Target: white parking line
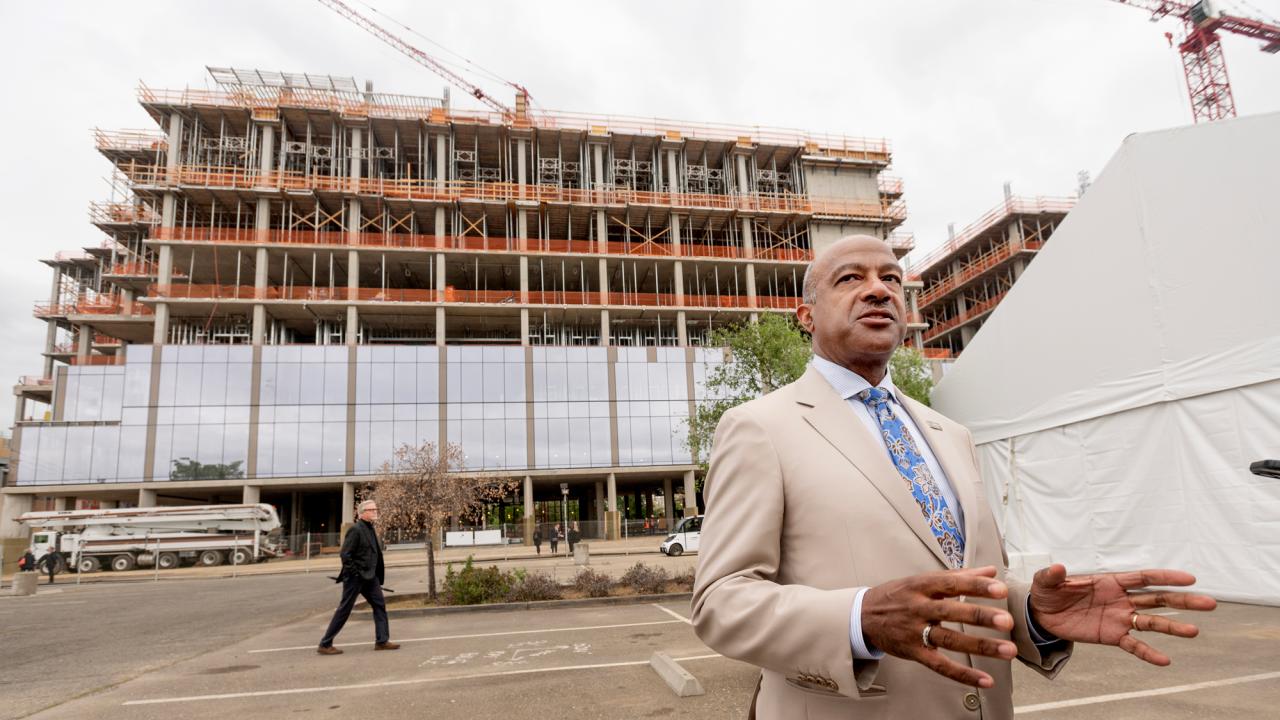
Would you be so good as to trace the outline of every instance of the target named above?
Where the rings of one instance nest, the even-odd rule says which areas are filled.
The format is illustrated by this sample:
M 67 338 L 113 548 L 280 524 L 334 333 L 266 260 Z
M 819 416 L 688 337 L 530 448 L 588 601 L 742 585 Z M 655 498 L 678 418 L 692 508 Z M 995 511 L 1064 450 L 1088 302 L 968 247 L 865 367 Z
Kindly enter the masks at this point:
M 233 693 L 126 701 L 123 706 L 164 704 L 299 694 L 426 684 L 452 681 L 582 670 L 648 665 L 650 661 L 646 660 L 566 666 L 485 673 L 446 677 L 432 677 L 354 684 Z M 679 662 L 716 658 L 719 654 L 702 655 L 674 658 Z
M 676 618 L 680 621 L 692 625 L 691 620 L 670 609 L 653 602 L 653 606 L 658 609 L 663 611 Z
M 672 624 L 679 622 L 689 622 L 683 618 L 679 620 L 669 620 L 590 626 L 578 626 L 484 633 L 397 639 L 396 642 L 403 643 L 496 637 L 515 635 L 607 629 Z M 315 651 L 317 644 L 310 645 L 250 650 L 250 654 L 305 650 Z M 375 644 L 371 641 L 365 642 L 346 643 L 335 646 L 342 647 L 351 647 Z
M 1102 703 L 1164 695 L 1173 694 L 1280 678 L 1280 671 L 1260 674 L 1140 691 L 1104 695 L 1025 706 L 1015 707 L 1015 714 L 1023 714 Z

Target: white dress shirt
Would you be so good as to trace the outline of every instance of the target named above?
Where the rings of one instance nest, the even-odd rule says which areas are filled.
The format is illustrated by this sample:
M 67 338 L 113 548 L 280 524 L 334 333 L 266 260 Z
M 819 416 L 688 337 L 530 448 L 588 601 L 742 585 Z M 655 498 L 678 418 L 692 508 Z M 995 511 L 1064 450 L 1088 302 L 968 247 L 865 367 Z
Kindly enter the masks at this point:
M 947 505 L 955 516 L 963 539 L 964 511 L 943 469 L 930 448 L 924 435 L 898 399 L 898 393 L 886 369 L 886 375 L 877 386 L 887 391 L 889 406 L 914 440 Z M 844 367 L 815 354 L 812 362 L 813 366 L 847 402 L 868 432 L 883 446 L 884 441 L 880 425 L 864 402 L 856 396 L 872 386 L 867 380 Z M 851 611 L 849 635 L 854 657 L 863 660 L 877 660 L 884 656 L 883 652 L 868 646 L 861 631 L 861 607 L 863 598 L 868 588 L 858 589 Z M 909 492 L 904 480 L 904 492 Z M 887 445 L 884 452 L 889 455 Z

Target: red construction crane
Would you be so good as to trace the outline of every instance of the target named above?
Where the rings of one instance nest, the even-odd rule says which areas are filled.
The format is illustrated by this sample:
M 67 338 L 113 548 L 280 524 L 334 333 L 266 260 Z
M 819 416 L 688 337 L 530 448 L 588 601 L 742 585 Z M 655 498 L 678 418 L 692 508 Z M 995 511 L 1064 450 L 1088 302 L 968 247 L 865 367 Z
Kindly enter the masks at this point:
M 1220 30 L 1254 38 L 1264 42 L 1261 51 L 1274 54 L 1280 51 L 1280 27 L 1257 20 L 1215 12 L 1208 0 L 1190 3 L 1167 0 L 1113 0 L 1150 11 L 1154 22 L 1170 15 L 1184 22 L 1184 36 L 1178 43 L 1190 97 L 1195 122 L 1210 121 L 1236 116 L 1236 110 L 1218 34 Z M 1165 33 L 1172 45 L 1174 38 L 1172 33 Z
M 445 79 L 458 88 L 468 93 L 495 110 L 511 117 L 522 118 L 527 114 L 529 95 L 527 89 L 518 84 L 507 81 L 517 92 L 517 109 L 513 111 L 423 51 L 411 45 L 339 0 L 317 0 L 321 3 L 364 29 L 379 39 Z

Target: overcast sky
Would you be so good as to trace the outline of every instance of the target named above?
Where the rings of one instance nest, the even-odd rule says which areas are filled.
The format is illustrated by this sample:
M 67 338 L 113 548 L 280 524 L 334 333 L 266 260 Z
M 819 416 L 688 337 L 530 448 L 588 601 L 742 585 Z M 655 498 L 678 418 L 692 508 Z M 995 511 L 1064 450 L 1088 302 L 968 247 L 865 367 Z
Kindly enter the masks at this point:
M 541 108 L 786 127 L 890 139 L 894 150 L 893 173 L 905 179 L 910 229 L 924 251 L 944 240 L 948 221 L 962 227 L 1002 200 L 1002 182 L 1011 181 L 1017 194 L 1058 196 L 1074 194 L 1080 169 L 1096 176 L 1127 134 L 1191 123 L 1191 114 L 1179 59 L 1162 34 L 1181 29 L 1175 20 L 1150 23 L 1146 12 L 1105 0 L 922 0 L 815 2 L 668 2 L 422 2 L 375 0 L 372 7 L 486 69 L 527 86 Z M 443 81 L 313 0 L 220 0 L 216 2 L 19 2 L 0 1 L 0 24 L 7 32 L 0 49 L 9 89 L 0 121 L 4 160 L 0 191 L 6 238 L 0 246 L 1 293 L 9 310 L 0 317 L 0 385 L 40 371 L 44 324 L 32 318 L 32 302 L 47 299 L 51 271 L 37 260 L 102 241 L 101 234 L 87 222 L 87 205 L 108 198 L 109 165 L 93 148 L 90 129 L 155 128 L 135 99 L 139 79 L 154 88 L 208 87 L 207 65 L 329 74 L 372 80 L 379 91 L 440 96 Z M 1280 111 L 1280 56 L 1262 54 L 1256 41 L 1229 35 L 1222 41 L 1240 115 Z M 1280 0 L 1219 3 L 1242 13 L 1280 17 Z M 447 59 L 458 59 L 398 26 L 408 41 Z M 508 88 L 478 77 L 483 87 L 508 102 Z M 470 99 L 454 90 L 454 104 L 465 107 Z M 356 9 L 380 17 L 353 0 Z

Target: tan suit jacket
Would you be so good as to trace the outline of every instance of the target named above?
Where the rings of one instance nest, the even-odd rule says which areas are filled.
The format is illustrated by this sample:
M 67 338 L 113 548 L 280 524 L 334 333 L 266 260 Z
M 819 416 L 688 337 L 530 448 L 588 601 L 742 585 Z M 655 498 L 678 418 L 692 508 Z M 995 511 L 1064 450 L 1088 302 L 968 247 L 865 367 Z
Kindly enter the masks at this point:
M 1008 661 L 950 653 L 951 659 L 983 669 L 995 679 L 996 688 L 982 691 L 956 683 L 919 664 L 889 656 L 879 661 L 854 661 L 849 636 L 850 615 L 856 589 L 915 574 L 947 570 L 943 553 L 885 448 L 818 371 L 811 367 L 797 382 L 726 412 L 717 429 L 705 491 L 706 505 L 691 615 L 697 635 L 713 650 L 763 669 L 753 706 L 759 718 L 902 718 L 1012 720 L 1011 669 Z M 1007 566 L 1002 541 L 986 499 L 970 434 L 963 426 L 900 394 L 898 400 L 906 407 L 944 470 L 965 513 L 965 567 Z M 1005 607 L 1013 614 L 1020 659 L 1050 678 L 1070 655 L 1070 648 L 1043 658 L 1029 635 L 1025 614 L 1027 585 L 1010 581 L 1009 600 L 968 600 Z M 1009 637 L 991 629 L 947 625 L 975 635 Z

